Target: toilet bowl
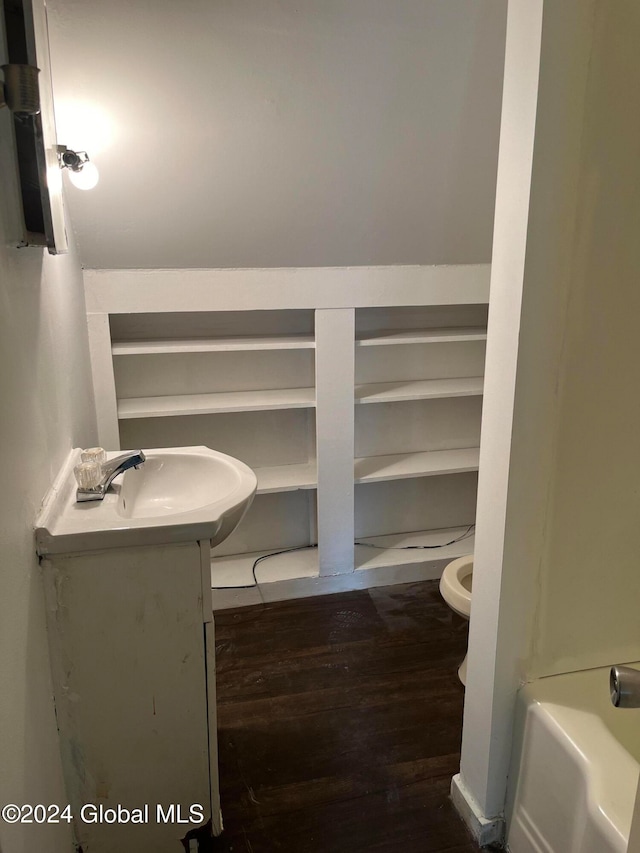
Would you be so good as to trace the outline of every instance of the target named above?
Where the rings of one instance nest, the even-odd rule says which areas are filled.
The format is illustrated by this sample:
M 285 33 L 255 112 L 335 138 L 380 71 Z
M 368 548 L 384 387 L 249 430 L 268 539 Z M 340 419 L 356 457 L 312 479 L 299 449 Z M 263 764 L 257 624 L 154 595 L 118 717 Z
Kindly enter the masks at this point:
M 444 569 L 439 585 L 440 592 L 446 603 L 460 616 L 469 621 L 470 616 L 473 564 L 473 555 L 467 555 L 450 562 Z M 466 684 L 467 655 L 458 669 L 458 675 L 462 684 Z

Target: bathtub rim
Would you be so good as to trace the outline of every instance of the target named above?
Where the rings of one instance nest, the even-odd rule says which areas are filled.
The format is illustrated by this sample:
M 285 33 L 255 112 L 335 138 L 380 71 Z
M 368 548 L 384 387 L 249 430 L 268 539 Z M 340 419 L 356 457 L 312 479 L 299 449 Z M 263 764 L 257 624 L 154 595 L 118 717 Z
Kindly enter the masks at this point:
M 544 677 L 528 683 L 521 688 L 517 695 L 510 776 L 505 806 L 506 838 L 509 836 L 516 806 L 521 772 L 526 724 L 534 717 L 559 738 L 564 737 L 575 752 L 574 759 L 583 767 L 589 813 L 599 825 L 609 827 L 621 843 L 628 843 L 640 773 L 640 762 L 619 739 L 598 713 L 598 706 L 609 714 L 609 666 Z M 640 730 L 640 709 L 616 709 L 610 705 L 611 714 L 637 714 L 639 734 Z M 596 700 L 591 708 L 585 708 L 585 696 L 595 696 Z M 604 754 L 606 760 L 599 765 L 593 759 L 594 754 Z M 640 662 L 636 661 L 624 664 L 640 670 Z

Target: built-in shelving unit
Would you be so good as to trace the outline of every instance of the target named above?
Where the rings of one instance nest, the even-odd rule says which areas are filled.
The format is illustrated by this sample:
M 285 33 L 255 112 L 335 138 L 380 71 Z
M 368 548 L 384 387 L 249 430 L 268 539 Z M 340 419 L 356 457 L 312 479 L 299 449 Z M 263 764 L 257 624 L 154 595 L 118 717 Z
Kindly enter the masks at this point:
M 471 532 L 468 536 L 468 527 L 415 531 L 408 534 L 394 534 L 367 538 L 367 544 L 357 544 L 355 550 L 355 567 L 358 572 L 379 568 L 403 565 L 422 565 L 425 561 L 425 555 L 431 551 L 439 561 L 449 561 L 473 552 L 474 537 Z M 445 544 L 457 539 L 460 540 L 452 544 Z
M 316 493 L 318 477 L 315 447 L 315 357 L 314 312 L 310 310 L 264 311 L 165 313 L 111 317 L 111 351 L 120 439 L 122 447 L 206 444 L 243 460 L 257 471 L 258 487 L 254 502 L 238 530 L 216 550 L 217 559 L 230 564 L 229 572 L 243 575 L 244 552 L 253 553 L 262 546 L 276 551 L 294 546 L 316 544 Z
M 375 574 L 396 571 L 404 577 L 436 576 L 446 562 L 473 549 L 473 537 L 467 529 L 474 519 L 479 453 L 480 421 L 486 327 L 478 323 L 483 311 L 475 307 L 461 305 L 444 307 L 421 306 L 389 308 L 363 308 L 356 311 L 355 374 L 355 542 L 355 573 Z
M 406 534 L 371 537 L 367 545 L 359 544 L 354 547 L 354 571 L 345 584 L 343 575 L 328 579 L 320 576 L 319 567 L 318 548 L 312 548 L 269 556 L 271 551 L 260 551 L 212 559 L 212 583 L 218 608 L 239 606 L 290 597 L 300 597 L 337 590 L 336 588 L 360 588 L 437 577 L 446 563 L 474 551 L 474 535 L 465 528 L 447 528 L 440 530 L 427 530 Z M 417 545 L 432 545 L 434 550 L 412 547 Z M 265 556 L 269 558 L 260 562 L 253 568 L 257 559 Z M 455 539 L 460 539 L 455 544 L 440 546 Z
M 319 573 L 317 547 L 270 556 L 270 550 L 220 557 L 212 557 L 212 583 L 214 588 L 221 589 L 226 587 L 235 588 L 245 585 L 251 586 L 257 578 L 258 583 L 270 583 L 318 577 Z M 254 578 L 253 565 L 260 557 L 269 557 L 256 565 Z
M 246 288 L 240 271 L 158 271 L 158 293 L 144 295 L 150 283 L 143 271 L 125 271 L 97 279 L 87 290 L 90 338 L 102 439 L 110 449 L 204 444 L 242 459 L 256 471 L 258 485 L 255 499 L 243 522 L 212 554 L 211 573 L 216 608 L 438 576 L 447 561 L 472 550 L 479 448 L 487 310 L 488 274 L 476 268 L 397 268 L 281 271 L 247 271 Z M 172 297 L 174 287 L 182 288 L 180 308 Z M 367 276 L 371 276 L 371 304 L 367 304 Z

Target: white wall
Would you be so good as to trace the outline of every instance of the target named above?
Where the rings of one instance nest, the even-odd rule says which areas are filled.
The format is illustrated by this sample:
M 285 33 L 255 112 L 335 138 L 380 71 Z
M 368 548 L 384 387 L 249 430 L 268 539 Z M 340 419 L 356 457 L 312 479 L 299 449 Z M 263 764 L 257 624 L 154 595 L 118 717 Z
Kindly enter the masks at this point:
M 640 314 L 640 111 L 628 108 L 640 90 L 640 7 L 635 0 L 596 1 L 582 141 L 580 178 L 567 318 L 558 389 L 561 405 L 546 555 L 541 568 L 540 608 L 530 670 L 534 676 L 640 659 L 640 439 L 640 339 L 637 328 Z
M 179 3 L 154 0 L 48 0 L 57 122 L 61 143 L 88 149 L 102 173 L 98 188 L 86 194 L 72 188 L 69 203 L 83 265 L 95 268 L 201 268 L 471 263 L 490 260 L 504 42 L 506 0 L 183 0 Z
M 42 580 L 34 548 L 33 524 L 39 504 L 71 446 L 92 445 L 96 434 L 94 408 L 88 368 L 88 350 L 82 278 L 76 255 L 52 257 L 44 249 L 7 249 L 7 229 L 16 211 L 11 201 L 9 160 L 10 118 L 6 109 L 0 112 L 0 161 L 2 168 L 0 199 L 0 386 L 2 390 L 2 416 L 0 420 L 0 619 L 0 803 L 65 803 L 50 675 Z M 71 839 L 68 824 L 20 826 L 0 822 L 0 848 L 3 853 L 30 853 L 36 849 L 51 853 L 70 853 Z
M 640 445 L 638 441 L 640 366 L 636 320 L 640 314 L 640 251 L 637 235 L 640 224 L 640 115 L 629 108 L 640 87 L 640 8 L 634 0 L 612 4 L 602 0 L 509 0 L 505 97 L 498 183 L 487 356 L 469 664 L 462 752 L 462 779 L 482 814 L 492 819 L 502 811 L 509 759 L 515 694 L 521 682 L 548 675 L 640 658 L 638 554 L 640 550 Z

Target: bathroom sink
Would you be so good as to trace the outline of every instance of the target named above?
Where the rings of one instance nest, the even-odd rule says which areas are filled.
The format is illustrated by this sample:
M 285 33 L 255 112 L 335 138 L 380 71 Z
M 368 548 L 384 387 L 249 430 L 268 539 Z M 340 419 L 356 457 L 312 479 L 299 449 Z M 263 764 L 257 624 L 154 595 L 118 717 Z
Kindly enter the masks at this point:
M 239 466 L 246 467 L 237 460 L 219 453 L 214 455 L 212 451 L 196 453 L 173 453 L 169 451 L 151 451 L 146 453 L 146 462 L 137 469 L 131 468 L 124 473 L 115 510 L 125 518 L 150 518 L 184 513 L 214 504 L 224 496 L 233 492 L 239 484 L 241 475 Z
M 72 452 L 45 501 L 36 523 L 36 541 L 38 554 L 66 553 L 115 547 L 174 543 L 182 541 L 210 540 L 215 546 L 233 531 L 251 504 L 258 483 L 254 472 L 242 462 L 227 455 L 202 446 L 145 450 L 146 462 L 137 469 L 132 468 L 116 479 L 102 501 L 76 502 L 73 468 L 80 459 L 80 449 Z M 118 452 L 108 454 L 110 459 Z

